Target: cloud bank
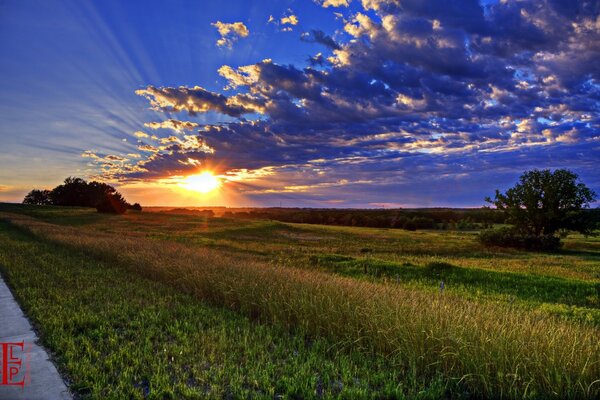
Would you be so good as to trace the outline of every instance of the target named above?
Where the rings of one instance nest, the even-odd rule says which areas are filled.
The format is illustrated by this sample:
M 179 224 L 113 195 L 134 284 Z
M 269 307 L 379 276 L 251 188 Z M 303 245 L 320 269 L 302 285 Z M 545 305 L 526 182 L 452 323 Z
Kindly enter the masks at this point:
M 569 167 L 592 179 L 591 186 L 599 188 L 600 179 L 594 167 L 600 160 L 600 1 L 503 1 L 484 6 L 475 0 L 456 2 L 432 0 L 363 0 L 348 18 L 341 19 L 338 34 L 330 35 L 316 27 L 302 34 L 299 41 L 322 44 L 323 51 L 311 57 L 307 65 L 285 65 L 269 59 L 245 66 L 222 66 L 218 72 L 228 83 L 221 94 L 200 87 L 149 87 L 135 92 L 148 99 L 153 109 L 192 116 L 213 112 L 231 117 L 230 123 L 210 124 L 172 120 L 145 124 L 151 129 L 167 128 L 179 133 L 197 128 L 199 134 L 139 145 L 141 150 L 152 154 L 141 160 L 122 161 L 123 169 L 106 168 L 109 177 L 121 180 L 146 179 L 191 173 L 201 165 L 218 165 L 219 172 L 230 177 L 257 173 L 253 188 L 239 187 L 251 196 L 298 193 L 308 202 L 361 197 L 356 205 L 387 201 L 408 204 L 428 204 L 437 196 L 450 202 L 481 197 L 488 193 L 471 193 L 492 182 L 507 182 L 525 169 L 536 167 Z M 244 23 L 216 24 L 223 40 L 249 35 Z M 318 4 L 324 7 L 348 7 L 348 1 L 327 0 Z M 115 166 L 115 160 L 102 159 L 99 165 Z M 260 181 L 266 170 L 270 179 Z M 296 24 L 290 15 L 285 23 Z

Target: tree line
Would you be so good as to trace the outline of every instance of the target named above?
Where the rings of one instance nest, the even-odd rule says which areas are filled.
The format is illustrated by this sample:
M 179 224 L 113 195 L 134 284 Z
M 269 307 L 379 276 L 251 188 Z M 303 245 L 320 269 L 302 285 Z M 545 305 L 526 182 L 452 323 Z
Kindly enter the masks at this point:
M 492 225 L 505 222 L 505 217 L 502 213 L 490 208 L 470 209 L 418 209 L 414 210 L 394 209 L 322 209 L 300 208 L 268 208 L 237 212 L 227 211 L 222 215 L 225 217 L 247 219 L 269 219 L 283 222 L 332 225 L 383 228 L 414 230 L 425 229 L 447 229 L 470 230 L 484 229 Z
M 517 184 L 503 193 L 496 189 L 495 198 L 485 198 L 494 207 L 484 207 L 476 209 L 454 209 L 444 208 L 422 209 L 322 209 L 300 208 L 265 208 L 240 211 L 225 211 L 224 217 L 247 219 L 269 219 L 283 222 L 402 229 L 413 231 L 419 229 L 440 229 L 481 230 L 479 238 L 484 245 L 523 248 L 537 250 L 557 250 L 561 244 L 560 238 L 573 231 L 588 235 L 595 234 L 600 227 L 600 208 L 591 209 L 589 205 L 596 200 L 596 193 L 579 180 L 578 175 L 566 169 L 528 171 L 521 175 Z M 69 177 L 60 185 L 51 190 L 31 190 L 23 200 L 24 204 L 94 207 L 100 212 L 111 213 L 123 213 L 128 209 L 141 210 L 139 203 L 129 204 L 115 188 L 107 184 L 95 181 L 87 182 L 80 178 Z M 509 225 L 498 229 L 491 229 L 498 224 Z M 210 217 L 215 214 L 209 210 L 203 216 Z
M 73 177 L 67 177 L 62 184 L 57 186 L 51 190 L 46 190 L 33 189 L 24 197 L 23 204 L 67 206 L 88 207 L 96 208 L 98 212 L 122 214 L 129 209 L 141 211 L 143 207 L 138 203 L 130 204 L 125 199 L 114 187 L 105 183 L 94 181 L 88 182 L 81 178 Z
M 484 245 L 521 248 L 532 250 L 555 250 L 561 247 L 561 238 L 571 231 L 589 235 L 595 234 L 600 227 L 600 209 L 591 209 L 590 204 L 596 200 L 596 193 L 579 180 L 578 175 L 571 171 L 564 169 L 548 170 L 530 170 L 521 175 L 517 184 L 503 193 L 497 190 L 494 199 L 488 198 L 484 199 L 493 206 L 476 209 L 359 210 L 337 209 L 285 209 L 281 208 L 261 209 L 238 212 L 225 212 L 224 217 L 270 219 L 285 222 L 383 228 L 400 228 L 413 231 L 419 229 L 435 229 L 482 230 L 478 238 Z M 493 229 L 495 224 L 505 224 L 510 226 Z

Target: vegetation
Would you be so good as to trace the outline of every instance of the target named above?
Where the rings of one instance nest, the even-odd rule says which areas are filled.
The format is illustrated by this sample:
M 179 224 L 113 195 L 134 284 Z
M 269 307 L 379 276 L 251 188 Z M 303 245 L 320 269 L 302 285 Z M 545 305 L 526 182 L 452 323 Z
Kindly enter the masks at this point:
M 595 200 L 596 194 L 582 183 L 577 181 L 578 177 L 575 173 L 564 169 L 558 169 L 553 172 L 549 170 L 534 170 L 526 172 L 521 176 L 518 184 L 503 194 L 496 190 L 495 200 L 485 199 L 505 213 L 507 223 L 513 224 L 513 228 L 484 234 L 481 238 L 483 243 L 488 244 L 543 250 L 556 249 L 560 246 L 560 238 L 555 235 L 560 231 L 575 231 L 586 234 L 592 233 L 595 226 L 582 210 Z
M 553 235 L 541 235 L 537 236 L 520 232 L 513 227 L 501 227 L 503 228 L 486 230 L 480 233 L 479 238 L 480 242 L 485 245 L 490 246 L 510 247 L 538 251 L 557 251 L 561 246 L 560 238 Z
M 222 308 L 214 308 L 170 286 L 143 278 L 128 270 L 77 251 L 41 240 L 0 221 L 0 268 L 26 312 L 35 323 L 44 344 L 52 350 L 56 361 L 77 398 L 88 399 L 124 398 L 137 399 L 146 398 L 169 399 L 194 398 L 273 398 L 280 395 L 310 398 L 318 394 L 329 398 L 340 393 L 357 398 L 372 396 L 389 397 L 432 398 L 444 392 L 439 380 L 428 383 L 401 379 L 393 365 L 383 357 L 351 351 L 338 351 L 336 344 L 320 339 L 312 340 L 301 335 L 290 335 L 278 327 L 253 323 L 247 318 Z
M 231 371 L 212 381 L 204 374 L 201 381 L 221 389 L 207 393 L 181 382 L 188 377 L 177 365 L 199 366 L 206 350 L 188 353 L 180 365 L 176 353 L 167 368 L 160 357 L 145 367 L 134 363 L 145 372 L 145 385 L 127 375 L 119 385 L 140 398 L 149 387 L 163 394 L 169 391 L 179 397 L 220 397 L 228 393 L 234 397 L 314 396 L 370 397 L 428 397 L 593 398 L 600 395 L 600 353 L 598 312 L 600 308 L 600 241 L 578 237 L 569 238 L 561 254 L 533 254 L 509 250 L 490 250 L 478 244 L 475 233 L 434 231 L 424 232 L 285 224 L 275 222 L 201 217 L 168 213 L 128 214 L 119 218 L 90 213 L 86 210 L 49 207 L 3 206 L 11 241 L 19 228 L 22 246 L 36 246 L 37 250 L 26 254 L 13 243 L 1 243 L 12 259 L 1 261 L 12 283 L 12 273 L 25 279 L 38 279 L 30 270 L 39 263 L 28 259 L 37 253 L 42 260 L 49 257 L 37 247 L 45 245 L 56 258 L 58 280 L 75 273 L 91 273 L 113 279 L 69 291 L 78 305 L 86 303 L 76 296 L 94 296 L 97 290 L 111 291 L 139 280 L 154 302 L 164 301 L 158 290 L 187 293 L 186 302 L 225 315 L 250 317 L 249 329 L 278 331 L 283 343 L 317 343 L 321 350 L 331 345 L 331 352 L 312 353 L 312 347 L 295 347 L 301 358 L 330 368 L 326 379 L 322 367 L 312 381 L 299 370 L 298 379 L 282 370 L 271 356 L 284 354 L 276 349 L 262 353 L 260 339 L 247 342 L 238 375 Z M 108 312 L 96 315 L 92 330 L 80 333 L 90 346 L 99 345 L 98 368 L 85 375 L 77 348 L 68 353 L 65 372 L 85 383 L 91 397 L 110 396 L 106 382 L 114 382 L 118 370 L 131 361 L 126 354 L 139 352 L 150 339 L 129 337 L 130 346 L 116 358 L 104 335 L 109 331 L 128 332 L 127 319 Z M 166 341 L 160 334 L 149 342 L 185 350 L 188 334 Z M 175 330 L 201 322 L 185 312 L 170 321 Z M 247 373 L 263 378 L 230 385 L 230 377 Z M 210 335 L 202 344 L 211 348 L 221 339 Z M 46 293 L 40 288 L 36 296 L 41 305 Z M 66 353 L 51 342 L 49 346 L 60 355 Z M 161 329 L 152 318 L 150 332 Z M 81 263 L 72 258 L 61 262 L 68 255 L 89 261 Z M 68 344 L 71 332 L 59 332 Z M 111 301 L 107 294 L 94 307 Z M 166 305 L 155 312 L 168 316 Z M 31 286 L 23 282 L 17 294 Z M 243 369 L 255 363 L 250 373 Z M 99 363 L 106 356 L 111 362 Z
M 26 195 L 23 201 L 23 204 L 40 205 L 49 205 L 54 204 L 50 195 L 52 191 L 48 190 L 41 190 L 33 189 Z
M 84 180 L 80 178 L 69 177 L 65 179 L 64 183 L 51 190 L 39 190 L 35 189 L 29 192 L 25 197 L 23 201 L 24 204 L 39 205 L 50 205 L 67 206 L 90 207 L 96 208 L 98 212 L 122 214 L 128 209 L 141 210 L 139 203 L 129 204 L 115 188 L 107 184 L 94 181 L 88 183 Z
M 483 228 L 495 223 L 504 223 L 504 215 L 488 208 L 474 209 L 373 209 L 369 210 L 361 209 L 310 209 L 288 208 L 264 208 L 262 209 L 250 209 L 234 211 L 225 211 L 222 215 L 229 218 L 248 219 L 270 219 L 285 222 L 347 226 L 369 227 L 403 229 L 411 231 L 426 229 L 448 229 L 471 230 Z

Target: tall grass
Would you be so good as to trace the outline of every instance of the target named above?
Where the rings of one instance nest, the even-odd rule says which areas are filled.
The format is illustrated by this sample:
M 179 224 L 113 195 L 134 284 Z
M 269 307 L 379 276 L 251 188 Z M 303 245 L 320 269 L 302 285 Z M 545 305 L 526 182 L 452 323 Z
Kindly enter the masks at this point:
M 172 285 L 210 303 L 230 308 L 266 322 L 279 324 L 311 335 L 327 337 L 337 342 L 340 348 L 346 347 L 384 354 L 395 362 L 398 370 L 424 381 L 441 376 L 446 377 L 449 390 L 466 392 L 478 397 L 535 398 L 600 398 L 600 353 L 599 330 L 592 326 L 565 322 L 532 312 L 526 312 L 502 305 L 476 303 L 444 294 L 435 295 L 391 285 L 365 282 L 312 271 L 278 267 L 250 259 L 243 263 L 227 254 L 211 249 L 192 250 L 178 244 L 125 237 L 42 223 L 28 217 L 4 214 L 4 218 L 35 235 L 126 267 L 137 273 Z

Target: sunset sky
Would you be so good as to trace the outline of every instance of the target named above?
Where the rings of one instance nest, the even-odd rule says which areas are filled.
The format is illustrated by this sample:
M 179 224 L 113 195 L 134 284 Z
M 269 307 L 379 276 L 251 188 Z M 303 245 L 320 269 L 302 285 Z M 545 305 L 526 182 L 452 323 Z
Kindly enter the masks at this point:
M 113 183 L 129 201 L 149 205 L 182 205 L 349 207 L 482 206 L 484 197 L 512 185 L 523 171 L 533 168 L 570 168 L 591 188 L 600 194 L 600 1 L 550 0 L 531 1 L 369 0 L 172 0 L 123 1 L 119 0 L 2 0 L 0 8 L 0 201 L 20 201 L 31 188 L 53 188 L 69 175 Z

